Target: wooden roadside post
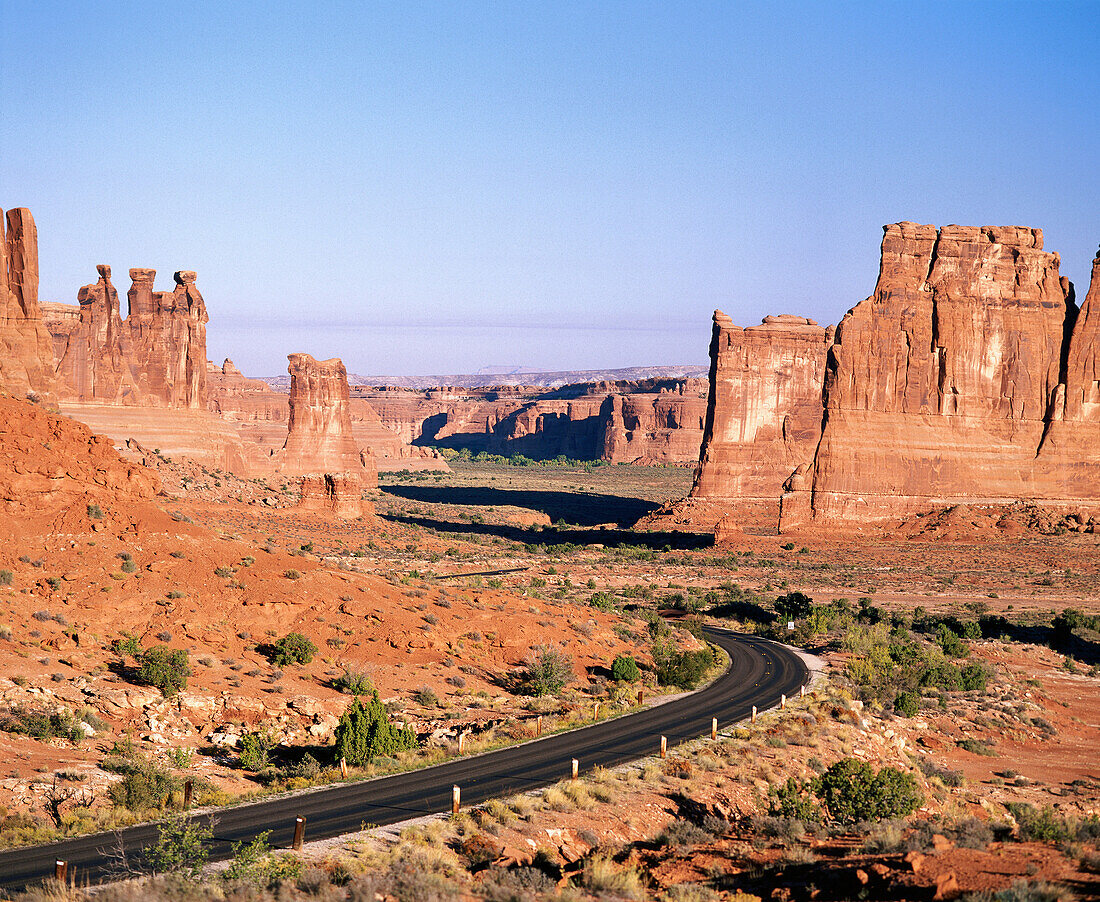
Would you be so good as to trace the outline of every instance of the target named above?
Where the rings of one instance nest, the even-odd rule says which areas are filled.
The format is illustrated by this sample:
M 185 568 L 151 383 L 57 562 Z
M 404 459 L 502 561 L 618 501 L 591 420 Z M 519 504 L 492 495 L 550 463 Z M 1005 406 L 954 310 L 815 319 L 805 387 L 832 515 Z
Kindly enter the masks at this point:
M 751 709 L 751 723 L 755 724 L 757 719 L 757 706 L 753 705 Z
M 574 758 L 571 761 L 571 779 L 576 780 L 579 775 L 579 763 L 578 759 Z
M 184 783 L 183 803 L 183 807 L 185 810 L 191 807 L 193 796 L 193 780 L 189 778 Z
M 785 709 L 787 701 L 787 697 L 785 694 L 781 694 L 781 706 L 780 704 L 781 709 Z
M 458 738 L 458 753 L 461 754 L 464 752 L 464 746 L 465 734 L 460 731 Z
M 667 737 L 662 735 L 660 738 L 660 758 L 665 759 L 667 756 Z
M 341 775 L 344 780 L 348 777 L 348 769 L 347 765 L 346 758 L 342 756 L 339 762 Z
M 599 718 L 599 712 L 600 706 L 598 701 L 594 702 L 593 709 L 593 721 L 596 722 Z
M 718 727 L 718 723 L 717 718 L 712 718 L 711 731 L 711 737 L 712 741 L 717 739 Z
M 644 699 L 644 690 L 639 689 L 637 693 L 637 703 L 640 707 L 643 703 Z
M 305 826 L 306 821 L 305 817 L 300 816 L 296 818 L 292 846 L 293 851 L 301 851 L 303 846 Z
M 68 862 L 61 860 L 55 860 L 55 878 L 59 883 L 64 883 L 67 879 Z
M 460 810 L 461 798 L 461 793 L 460 788 L 457 784 L 452 787 L 452 816 L 457 816 Z
M 542 733 L 542 722 L 543 718 L 541 714 L 536 717 L 536 737 L 541 737 Z

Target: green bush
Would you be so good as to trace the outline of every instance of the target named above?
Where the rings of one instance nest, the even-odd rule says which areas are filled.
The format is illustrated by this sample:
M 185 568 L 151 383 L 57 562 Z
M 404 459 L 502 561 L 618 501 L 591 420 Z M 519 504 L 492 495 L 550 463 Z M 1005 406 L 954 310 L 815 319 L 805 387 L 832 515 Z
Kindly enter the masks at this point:
M 1009 803 L 1007 807 L 1017 822 L 1020 839 L 1024 841 L 1055 842 L 1062 842 L 1070 838 L 1071 832 L 1065 820 L 1048 807 L 1041 809 L 1025 803 Z
M 152 874 L 168 874 L 198 880 L 209 857 L 208 844 L 213 840 L 213 829 L 208 825 L 201 824 L 187 816 L 180 816 L 166 822 L 160 826 L 156 843 L 143 849 L 143 860 Z
M 0 729 L 6 732 L 22 734 L 45 742 L 60 737 L 76 744 L 85 737 L 75 718 L 68 712 L 50 713 L 15 709 L 10 714 L 0 717 Z
M 142 682 L 160 689 L 165 696 L 169 696 L 186 687 L 190 671 L 187 651 L 182 649 L 170 649 L 166 644 L 146 649 L 139 657 L 138 679 Z
M 344 694 L 357 695 L 366 695 L 373 691 L 373 686 L 368 676 L 360 671 L 355 671 L 345 668 L 342 674 L 335 678 L 333 682 L 333 687 Z
M 769 812 L 772 816 L 808 822 L 818 822 L 821 817 L 821 811 L 807 792 L 805 786 L 797 781 L 793 777 L 789 777 L 785 783 L 779 786 L 772 786 L 769 791 L 770 801 Z
M 674 686 L 687 690 L 693 689 L 703 677 L 708 669 L 714 662 L 713 651 L 708 647 L 695 651 L 681 651 L 665 639 L 654 644 L 652 651 L 658 683 L 663 686 Z
M 913 777 L 892 767 L 884 767 L 876 774 L 868 763 L 846 757 L 835 763 L 813 782 L 813 791 L 823 804 L 831 819 L 839 823 L 850 824 L 866 820 L 901 817 L 911 813 L 924 801 Z
M 916 716 L 919 711 L 919 704 L 920 698 L 917 693 L 909 691 L 902 691 L 896 697 L 894 703 L 894 709 L 895 713 L 907 718 Z
M 250 732 L 241 737 L 239 757 L 241 768 L 255 772 L 263 770 L 269 763 L 270 751 L 275 745 L 273 738 L 267 731 Z
M 272 649 L 271 660 L 278 666 L 284 666 L 294 664 L 304 665 L 310 663 L 317 651 L 316 645 L 304 635 L 296 632 L 291 632 L 273 644 Z
M 125 634 L 122 638 L 115 640 L 112 644 L 112 648 L 115 653 L 124 657 L 129 656 L 136 657 L 141 654 L 142 648 L 139 639 L 135 636 Z
M 533 695 L 540 696 L 557 693 L 575 679 L 572 660 L 564 651 L 546 646 L 541 646 L 531 651 L 520 675 L 522 685 L 526 691 Z
M 618 682 L 635 682 L 640 679 L 641 674 L 637 664 L 634 658 L 626 654 L 617 656 L 612 665 L 611 671 L 612 679 Z
M 118 762 L 119 768 L 126 771 L 124 778 L 109 788 L 108 794 L 115 806 L 136 812 L 143 812 L 153 809 L 160 810 L 170 807 L 174 793 L 178 792 L 180 785 L 178 779 L 169 772 L 147 762 L 128 764 Z
M 345 758 L 349 764 L 362 765 L 370 763 L 376 756 L 391 756 L 403 750 L 415 747 L 417 738 L 411 730 L 398 728 L 391 723 L 379 698 L 377 691 L 373 691 L 365 703 L 357 696 L 344 712 L 335 731 L 335 758 Z

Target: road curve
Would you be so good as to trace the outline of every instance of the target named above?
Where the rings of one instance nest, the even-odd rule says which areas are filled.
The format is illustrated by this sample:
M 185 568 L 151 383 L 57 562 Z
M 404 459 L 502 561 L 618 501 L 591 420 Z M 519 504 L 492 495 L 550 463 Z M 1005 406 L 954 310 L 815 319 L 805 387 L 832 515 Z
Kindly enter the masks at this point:
M 569 776 L 572 758 L 578 759 L 582 772 L 597 766 L 610 766 L 657 753 L 662 734 L 671 745 L 708 734 L 714 716 L 722 727 L 747 718 L 754 704 L 762 710 L 779 703 L 781 694 L 792 695 L 808 680 L 808 669 L 793 651 L 770 641 L 717 628 L 707 628 L 707 638 L 730 654 L 731 667 L 710 686 L 680 699 L 584 728 L 419 770 L 366 781 L 354 782 L 195 816 L 199 822 L 215 821 L 211 859 L 230 858 L 233 844 L 270 828 L 272 847 L 290 847 L 295 817 L 305 816 L 307 841 L 359 831 L 363 824 L 382 825 L 451 809 L 452 784 L 460 786 L 463 806 L 547 785 Z M 110 858 L 122 842 L 131 855 L 157 840 L 157 824 L 146 824 L 117 832 L 84 836 L 53 844 L 15 849 L 0 853 L 0 888 L 10 893 L 53 875 L 55 860 L 69 861 L 69 872 L 79 884 L 108 878 Z

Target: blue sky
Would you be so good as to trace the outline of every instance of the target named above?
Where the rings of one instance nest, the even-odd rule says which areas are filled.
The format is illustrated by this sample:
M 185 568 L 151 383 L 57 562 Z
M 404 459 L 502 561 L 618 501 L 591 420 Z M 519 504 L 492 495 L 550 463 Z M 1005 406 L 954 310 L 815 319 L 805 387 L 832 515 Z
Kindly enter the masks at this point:
M 941 224 L 1040 226 L 1082 296 L 1100 235 L 1100 3 L 567 3 L 61 3 L 0 0 L 0 206 L 30 206 L 39 228 L 43 299 L 71 302 L 101 262 L 111 264 L 124 294 L 130 266 L 154 266 L 165 289 L 175 269 L 195 269 L 211 315 L 208 352 L 254 374 L 284 373 L 289 351 L 343 357 L 350 371 L 366 375 L 467 372 L 491 365 L 563 369 L 705 362 L 711 311 L 718 306 L 744 325 L 783 311 L 833 323 L 874 288 L 882 224 L 905 219 Z

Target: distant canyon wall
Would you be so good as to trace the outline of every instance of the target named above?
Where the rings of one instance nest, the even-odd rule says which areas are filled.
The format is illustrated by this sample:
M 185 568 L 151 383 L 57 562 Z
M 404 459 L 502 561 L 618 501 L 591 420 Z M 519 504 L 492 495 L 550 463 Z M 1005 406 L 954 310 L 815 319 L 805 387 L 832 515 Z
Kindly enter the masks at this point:
M 1091 287 L 1080 309 L 1070 282 L 1059 274 L 1059 255 L 1044 251 L 1041 230 L 1016 227 L 937 227 L 904 222 L 885 227 L 879 278 L 873 295 L 853 308 L 833 331 L 793 317 L 770 318 L 761 326 L 741 330 L 716 311 L 707 428 L 692 494 L 673 513 L 690 520 L 692 510 L 712 519 L 724 513 L 749 518 L 763 506 L 778 513 L 781 531 L 809 525 L 874 523 L 958 503 L 1009 503 L 1019 500 L 1090 509 L 1100 507 L 1100 254 L 1094 262 Z
M 534 387 L 503 386 L 483 389 L 440 388 L 425 390 L 353 386 L 352 397 L 366 401 L 377 414 L 381 423 L 405 442 L 506 455 L 522 454 L 535 459 L 548 459 L 563 455 L 570 458 L 628 463 L 685 464 L 697 461 L 706 411 L 706 380 L 689 378 L 579 384 L 551 390 Z

